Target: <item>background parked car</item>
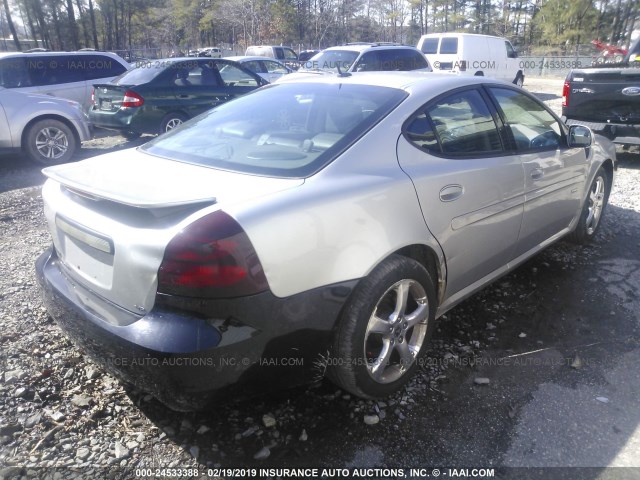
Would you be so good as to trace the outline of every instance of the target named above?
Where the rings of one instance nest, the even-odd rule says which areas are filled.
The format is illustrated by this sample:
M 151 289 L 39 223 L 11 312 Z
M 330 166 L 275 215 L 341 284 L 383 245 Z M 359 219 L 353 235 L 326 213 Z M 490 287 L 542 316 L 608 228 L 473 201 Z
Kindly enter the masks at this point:
M 409 71 L 413 70 L 432 71 L 424 56 L 415 47 L 384 43 L 355 43 L 325 49 L 301 65 L 300 72 L 324 71 L 329 72 L 335 72 L 339 70 L 343 72 L 370 71 Z
M 232 56 L 225 59 L 237 62 L 257 74 L 270 83 L 274 82 L 284 75 L 292 72 L 293 70 L 288 67 L 283 63 L 277 60 L 263 57 L 249 56 Z
M 277 46 L 266 46 L 249 46 L 245 52 L 245 56 L 258 56 L 272 58 L 279 60 L 290 68 L 294 70 L 298 69 L 299 65 L 299 60 L 297 55 L 293 49 L 289 47 Z
M 49 96 L 24 93 L 0 87 L 0 151 L 8 151 L 20 149 L 32 160 L 45 165 L 61 163 L 70 160 L 82 142 L 91 138 L 85 115 L 80 104 L 71 100 L 56 98 Z
M 81 103 L 86 110 L 91 106 L 91 88 L 93 83 L 100 83 L 107 82 L 131 68 L 125 60 L 114 53 L 90 51 L 76 52 L 0 53 L 0 86 L 16 91 L 28 93 L 40 93 L 70 99 Z
M 216 47 L 206 47 L 198 49 L 198 57 L 221 58 L 222 56 L 222 51 L 220 48 Z
M 267 83 L 259 76 L 239 64 L 223 59 L 191 58 L 154 60 L 150 61 L 108 83 L 94 85 L 94 94 L 93 105 L 89 112 L 89 119 L 97 127 L 119 131 L 126 136 L 132 138 L 144 133 L 162 133 L 172 129 L 189 119 L 215 106 L 249 92 Z
M 178 409 L 204 407 L 212 398 L 237 399 L 238 395 L 316 380 L 326 374 L 343 389 L 364 398 L 380 398 L 399 390 L 416 370 L 438 316 L 566 234 L 579 242 L 589 242 L 598 231 L 614 177 L 615 149 L 606 139 L 596 140 L 586 126 L 567 126 L 532 95 L 511 84 L 483 78 L 409 72 L 376 72 L 347 75 L 309 75 L 269 86 L 221 106 L 139 148 L 43 171 L 49 178 L 42 189 L 46 218 L 55 246 L 40 257 L 36 269 L 49 312 L 86 354 L 109 370 Z M 166 363 L 177 356 L 181 363 Z

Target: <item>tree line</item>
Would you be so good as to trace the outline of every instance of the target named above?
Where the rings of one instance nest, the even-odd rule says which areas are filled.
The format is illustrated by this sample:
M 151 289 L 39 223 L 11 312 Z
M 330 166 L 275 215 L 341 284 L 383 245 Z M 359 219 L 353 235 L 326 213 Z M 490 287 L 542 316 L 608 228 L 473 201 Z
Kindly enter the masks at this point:
M 0 37 L 11 38 L 16 50 L 22 50 L 34 45 L 54 50 L 71 50 L 83 48 L 106 50 L 164 47 L 183 50 L 200 46 L 214 46 L 223 45 L 240 50 L 248 45 L 271 44 L 289 45 L 302 49 L 319 48 L 356 41 L 385 41 L 413 44 L 425 33 L 458 31 L 506 36 L 521 50 L 533 50 L 550 46 L 566 51 L 595 39 L 621 46 L 628 45 L 633 31 L 640 28 L 640 2 L 636 0 L 194 0 L 3 0 Z

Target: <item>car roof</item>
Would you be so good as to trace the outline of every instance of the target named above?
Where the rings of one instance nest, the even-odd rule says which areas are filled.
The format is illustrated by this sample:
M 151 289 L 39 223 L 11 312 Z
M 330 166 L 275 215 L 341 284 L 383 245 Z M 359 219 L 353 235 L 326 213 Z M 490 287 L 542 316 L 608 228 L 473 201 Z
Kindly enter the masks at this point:
M 292 83 L 354 84 L 395 88 L 415 93 L 431 93 L 442 90 L 447 91 L 455 88 L 486 83 L 491 84 L 514 85 L 487 77 L 473 76 L 461 76 L 448 73 L 416 71 L 378 71 L 374 72 L 356 72 L 346 75 L 306 72 L 284 76 L 275 84 Z
M 229 56 L 231 57 L 227 57 L 223 58 L 226 60 L 230 60 L 239 62 L 248 61 L 274 61 L 278 63 L 282 63 L 279 59 L 271 58 L 272 57 L 256 56 Z
M 122 60 L 122 62 L 126 63 L 124 59 L 113 52 L 97 51 L 58 51 L 36 52 L 0 52 L 0 58 L 17 57 L 22 57 L 35 58 L 45 56 L 73 55 L 84 56 L 100 54 L 98 55 L 106 55 L 112 58 L 116 58 Z
M 349 44 L 331 47 L 329 47 L 323 51 L 343 50 L 347 50 L 359 52 L 370 49 L 382 50 L 393 49 L 406 49 L 417 50 L 415 46 L 401 45 L 396 44 L 374 43 L 355 43 L 353 44 Z

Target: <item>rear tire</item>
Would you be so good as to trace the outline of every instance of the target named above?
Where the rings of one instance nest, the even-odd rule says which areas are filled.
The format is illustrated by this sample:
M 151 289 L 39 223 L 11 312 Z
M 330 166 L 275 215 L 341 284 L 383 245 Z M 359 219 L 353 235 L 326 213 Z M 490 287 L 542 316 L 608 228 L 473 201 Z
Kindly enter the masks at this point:
M 168 114 L 162 119 L 160 127 L 160 134 L 170 131 L 179 126 L 187 120 L 187 117 L 183 114 L 177 112 L 173 112 Z
M 131 141 L 137 139 L 141 136 L 141 133 L 138 132 L 126 131 L 122 133 L 122 136 L 126 138 L 127 140 Z
M 385 397 L 401 389 L 409 380 L 417 366 L 416 360 L 423 355 L 433 329 L 436 309 L 436 297 L 434 283 L 429 273 L 420 263 L 403 256 L 393 255 L 384 261 L 358 284 L 342 313 L 335 336 L 328 372 L 329 378 L 340 387 L 360 397 L 373 399 Z
M 53 165 L 68 162 L 76 152 L 77 146 L 77 140 L 71 128 L 61 121 L 53 119 L 45 119 L 36 122 L 29 127 L 24 137 L 25 141 L 23 148 L 31 160 L 45 166 Z
M 608 174 L 604 168 L 600 166 L 589 189 L 589 193 L 584 205 L 577 225 L 574 231 L 569 235 L 569 239 L 574 242 L 580 244 L 586 244 L 590 243 L 597 232 L 600 226 L 607 203 L 609 194 L 609 185 Z

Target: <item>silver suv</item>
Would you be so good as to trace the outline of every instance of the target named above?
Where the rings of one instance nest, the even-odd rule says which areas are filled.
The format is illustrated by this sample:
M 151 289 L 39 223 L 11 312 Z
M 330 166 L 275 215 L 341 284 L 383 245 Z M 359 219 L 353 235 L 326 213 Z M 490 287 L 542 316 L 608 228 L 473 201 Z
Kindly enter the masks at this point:
M 415 47 L 389 43 L 353 43 L 334 47 L 323 50 L 308 61 L 302 64 L 299 71 L 303 72 L 316 71 L 334 71 L 348 72 L 371 71 L 409 71 L 413 70 L 432 71 L 431 67 L 423 54 Z
M 15 91 L 30 93 L 45 94 L 72 100 L 81 103 L 86 112 L 90 106 L 92 87 L 93 83 L 106 83 L 131 68 L 123 59 L 114 53 L 90 51 L 68 52 L 0 53 L 0 86 Z

